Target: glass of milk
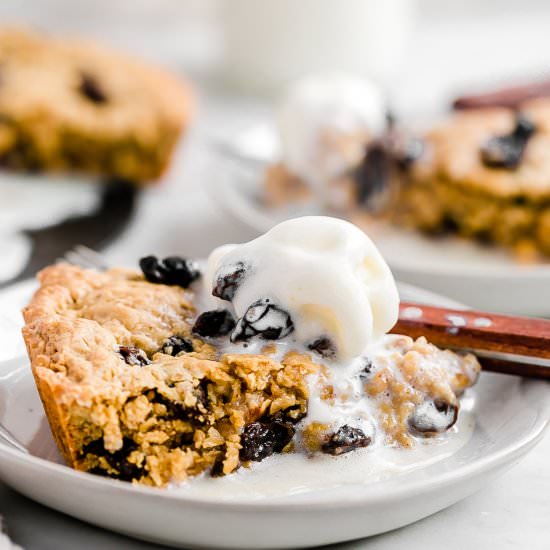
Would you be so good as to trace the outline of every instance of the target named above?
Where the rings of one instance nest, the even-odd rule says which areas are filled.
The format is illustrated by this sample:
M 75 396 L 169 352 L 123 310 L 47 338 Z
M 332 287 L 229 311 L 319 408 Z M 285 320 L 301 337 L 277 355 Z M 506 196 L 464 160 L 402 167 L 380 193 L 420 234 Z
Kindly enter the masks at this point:
M 306 73 L 345 72 L 369 77 L 387 86 L 398 70 L 406 45 L 412 21 L 414 0 L 221 0 L 222 6 L 221 22 L 224 39 L 223 73 L 225 81 L 242 91 L 255 92 L 279 92 L 292 81 Z

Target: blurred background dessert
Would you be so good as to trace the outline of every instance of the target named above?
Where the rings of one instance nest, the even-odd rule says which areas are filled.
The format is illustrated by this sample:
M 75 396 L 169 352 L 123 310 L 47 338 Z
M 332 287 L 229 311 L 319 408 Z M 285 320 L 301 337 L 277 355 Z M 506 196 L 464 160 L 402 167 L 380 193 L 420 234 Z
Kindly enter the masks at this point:
M 546 80 L 547 6 L 541 1 L 437 2 L 433 0 L 394 0 L 382 3 L 348 0 L 335 7 L 333 2 L 269 2 L 261 8 L 249 0 L 100 1 L 80 6 L 65 0 L 47 0 L 38 7 L 26 0 L 0 6 L 2 23 L 44 34 L 57 44 L 67 39 L 72 59 L 102 53 L 82 54 L 81 41 L 95 44 L 88 51 L 108 53 L 109 78 L 100 84 L 65 61 L 52 74 L 52 81 L 73 91 L 55 104 L 55 114 L 71 110 L 74 128 L 87 127 L 86 134 L 72 133 L 66 155 L 56 155 L 59 131 L 44 125 L 16 125 L 33 130 L 31 143 L 39 144 L 40 161 L 18 161 L 9 145 L 13 131 L 4 132 L 11 168 L 70 168 L 68 176 L 0 172 L 3 215 L 0 237 L 0 253 L 9 260 L 0 272 L 0 283 L 24 277 L 78 243 L 105 250 L 119 264 L 153 250 L 166 256 L 185 247 L 194 256 L 204 256 L 220 242 L 247 240 L 280 220 L 259 203 L 263 177 L 249 184 L 233 164 L 218 154 L 220 148 L 236 148 L 245 142 L 260 154 L 264 166 L 274 165 L 267 175 L 273 201 L 284 203 L 289 193 L 305 206 L 312 199 L 311 180 L 335 179 L 323 196 L 346 216 L 367 224 L 345 209 L 365 200 L 374 209 L 384 206 L 388 193 L 377 202 L 377 180 L 388 175 L 387 145 L 399 151 L 404 164 L 423 154 L 404 179 L 419 171 L 431 154 L 430 128 L 440 125 L 455 98 L 501 87 Z M 518 310 L 523 304 L 501 304 L 504 281 L 498 295 L 467 292 L 450 279 L 450 272 L 434 277 L 443 267 L 470 278 L 472 271 L 491 271 L 493 279 L 513 269 L 510 257 L 487 248 L 469 247 L 451 240 L 422 241 L 402 232 L 393 240 L 384 236 L 378 244 L 400 277 L 442 291 L 483 307 Z M 433 215 L 441 210 L 436 193 L 424 180 L 417 192 L 403 192 L 407 225 L 440 229 L 458 226 L 485 239 L 488 232 L 471 228 L 470 214 Z M 545 231 L 532 223 L 525 238 L 525 205 L 513 205 L 513 212 L 491 225 L 490 240 L 518 245 L 524 259 L 540 262 Z M 26 91 L 7 94 L 14 84 L 6 68 L 2 113 L 30 102 L 54 104 L 52 83 L 20 85 Z M 93 190 L 96 180 L 110 178 L 160 183 L 152 189 Z M 322 79 L 338 74 L 348 82 L 315 92 L 303 85 L 309 74 Z M 189 82 L 193 83 L 197 103 L 193 125 L 189 126 Z M 541 285 L 548 275 L 539 262 L 529 272 Z M 538 131 L 526 148 L 524 172 L 531 165 L 529 149 L 541 139 Z M 282 155 L 277 154 L 276 129 L 282 129 Z M 67 219 L 85 217 L 85 223 L 63 225 Z M 404 266 L 405 254 L 393 253 L 396 249 L 411 251 Z M 463 265 L 476 265 L 465 275 Z M 323 133 L 322 144 L 311 137 Z M 187 140 L 178 140 L 184 126 Z M 423 196 L 429 187 L 427 200 L 408 197 Z M 511 179 L 519 172 L 506 168 Z M 98 132 L 111 137 L 97 141 Z M 486 168 L 484 174 L 504 171 Z M 297 213 L 293 206 L 285 216 Z
M 2 87 L 0 93 L 0 165 L 5 168 L 33 172 L 68 172 L 89 174 L 105 180 L 122 180 L 132 183 L 144 183 L 159 178 L 167 167 L 174 147 L 190 116 L 191 93 L 186 85 L 168 73 L 92 42 L 80 39 L 54 38 L 44 33 L 14 28 L 0 29 L 0 64 L 2 68 Z

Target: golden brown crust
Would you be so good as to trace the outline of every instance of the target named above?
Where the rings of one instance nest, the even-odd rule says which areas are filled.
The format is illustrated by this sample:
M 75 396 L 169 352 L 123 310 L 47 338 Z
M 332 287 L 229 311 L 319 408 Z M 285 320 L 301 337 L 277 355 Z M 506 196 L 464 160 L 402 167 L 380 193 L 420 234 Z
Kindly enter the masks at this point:
M 60 40 L 36 33 L 15 29 L 2 29 L 0 33 L 0 59 L 2 82 L 0 89 L 0 162 L 13 168 L 78 171 L 140 182 L 158 178 L 166 168 L 180 134 L 186 128 L 192 109 L 192 96 L 189 86 L 164 71 L 88 41 L 77 39 Z
M 32 368 L 33 373 L 38 391 L 46 413 L 54 439 L 61 453 L 69 466 L 78 469 L 78 451 L 72 438 L 65 435 L 70 433 L 68 428 L 69 416 L 67 409 L 55 399 L 55 388 L 51 386 L 48 379 L 40 374 L 40 368 L 36 369 Z

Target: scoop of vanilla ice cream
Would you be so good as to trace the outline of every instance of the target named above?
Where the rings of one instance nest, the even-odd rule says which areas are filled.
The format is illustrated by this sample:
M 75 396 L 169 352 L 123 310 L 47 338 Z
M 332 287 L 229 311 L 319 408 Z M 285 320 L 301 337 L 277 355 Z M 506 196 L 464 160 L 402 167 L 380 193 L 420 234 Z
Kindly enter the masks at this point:
M 358 356 L 371 344 L 390 330 L 397 320 L 399 299 L 394 279 L 388 266 L 375 246 L 365 233 L 351 223 L 338 219 L 320 216 L 313 216 L 293 219 L 279 224 L 262 236 L 245 244 L 228 246 L 217 249 L 210 255 L 204 283 L 231 302 L 238 318 L 251 317 L 251 305 L 267 299 L 275 311 L 274 319 L 285 319 L 280 310 L 289 313 L 294 330 L 289 336 L 305 345 L 321 337 L 327 337 L 335 344 L 338 359 L 345 360 Z
M 320 184 L 340 175 L 350 168 L 358 164 L 364 154 L 365 144 L 372 138 L 381 134 L 386 126 L 385 107 L 381 92 L 373 83 L 366 79 L 342 75 L 309 76 L 297 82 L 289 91 L 280 106 L 278 116 L 278 127 L 282 150 L 282 161 L 291 172 L 312 184 Z

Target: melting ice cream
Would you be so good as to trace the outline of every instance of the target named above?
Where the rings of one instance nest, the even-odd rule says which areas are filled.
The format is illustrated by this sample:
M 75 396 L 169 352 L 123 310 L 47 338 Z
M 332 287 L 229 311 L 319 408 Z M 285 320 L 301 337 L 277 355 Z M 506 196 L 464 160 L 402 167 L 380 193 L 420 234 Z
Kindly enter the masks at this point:
M 310 184 L 320 185 L 333 178 L 341 175 L 348 169 L 357 165 L 363 156 L 366 143 L 383 132 L 386 123 L 384 103 L 379 89 L 372 83 L 365 79 L 341 75 L 311 76 L 301 80 L 289 90 L 279 109 L 278 123 L 282 149 L 282 160 L 289 171 Z
M 359 356 L 368 346 L 381 338 L 396 323 L 399 304 L 398 294 L 391 271 L 371 240 L 359 229 L 349 222 L 333 218 L 312 216 L 285 221 L 253 241 L 240 245 L 229 245 L 216 249 L 209 258 L 205 283 L 215 296 L 233 307 L 238 321 L 230 339 L 235 342 L 257 337 L 269 340 L 279 340 L 286 337 L 329 356 L 344 360 Z
M 337 456 L 354 451 L 413 447 L 420 441 L 430 440 L 450 431 L 458 420 L 459 405 L 458 396 L 475 381 L 480 367 L 475 357 L 437 349 L 422 338 L 417 339 L 386 333 L 393 327 L 398 315 L 399 299 L 393 276 L 374 244 L 360 229 L 345 221 L 327 217 L 304 217 L 283 222 L 260 237 L 245 244 L 220 247 L 211 254 L 204 279 L 206 293 L 217 302 L 215 308 L 199 315 L 193 331 L 204 337 L 213 337 L 220 352 L 229 356 L 245 354 L 253 361 L 277 361 L 283 367 L 297 361 L 311 369 L 304 374 L 308 392 L 307 409 L 293 416 L 287 412 L 295 410 L 292 400 L 286 413 L 279 409 L 267 412 L 261 419 L 248 425 L 242 433 L 240 457 L 248 461 L 260 461 L 292 443 L 293 450 L 311 456 L 318 454 Z

